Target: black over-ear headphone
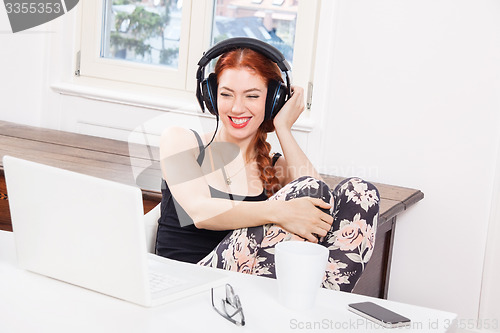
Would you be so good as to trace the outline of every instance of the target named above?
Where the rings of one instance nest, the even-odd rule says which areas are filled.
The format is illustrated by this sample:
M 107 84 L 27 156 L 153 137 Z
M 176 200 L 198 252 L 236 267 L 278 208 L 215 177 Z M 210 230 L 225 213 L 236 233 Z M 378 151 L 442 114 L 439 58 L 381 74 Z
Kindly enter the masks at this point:
M 204 75 L 205 67 L 211 60 L 216 58 L 222 54 L 235 49 L 242 48 L 246 48 L 251 49 L 262 54 L 277 64 L 281 71 L 285 73 L 285 77 L 286 85 L 275 80 L 270 80 L 266 99 L 265 114 L 265 119 L 273 119 L 278 112 L 290 96 L 290 79 L 289 75 L 290 67 L 283 54 L 276 48 L 260 40 L 246 37 L 237 37 L 224 40 L 218 43 L 208 50 L 204 54 L 198 63 L 197 78 L 197 88 L 196 95 L 202 111 L 205 112 L 204 104 L 211 114 L 218 116 L 217 101 L 217 80 L 216 76 L 213 72 L 205 80 Z

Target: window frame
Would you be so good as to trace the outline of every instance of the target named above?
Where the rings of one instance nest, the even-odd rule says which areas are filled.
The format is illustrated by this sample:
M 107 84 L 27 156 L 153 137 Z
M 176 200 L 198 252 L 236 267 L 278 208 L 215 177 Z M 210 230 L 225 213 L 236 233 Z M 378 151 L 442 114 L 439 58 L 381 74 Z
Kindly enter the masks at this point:
M 75 65 L 78 72 L 73 79 L 73 84 L 100 87 L 113 92 L 110 99 L 119 102 L 120 96 L 125 96 L 127 92 L 140 95 L 168 96 L 175 108 L 179 110 L 179 104 L 183 110 L 193 112 L 197 108 L 193 105 L 186 105 L 195 101 L 194 94 L 196 87 L 196 77 L 197 63 L 204 51 L 210 47 L 215 0 L 184 0 L 182 9 L 181 38 L 179 53 L 179 66 L 177 70 L 157 65 L 137 63 L 124 60 L 104 58 L 100 58 L 101 37 L 103 18 L 103 4 L 105 0 L 82 1 L 80 8 L 79 39 L 76 49 L 80 54 Z M 321 0 L 301 0 L 298 5 L 294 51 L 292 78 L 292 84 L 302 86 L 308 94 L 312 93 L 312 84 L 314 80 L 314 63 L 319 21 L 319 15 Z M 155 103 L 152 107 L 157 109 L 159 103 Z M 100 95 L 107 94 L 101 90 Z M 138 103 L 142 106 L 148 103 Z

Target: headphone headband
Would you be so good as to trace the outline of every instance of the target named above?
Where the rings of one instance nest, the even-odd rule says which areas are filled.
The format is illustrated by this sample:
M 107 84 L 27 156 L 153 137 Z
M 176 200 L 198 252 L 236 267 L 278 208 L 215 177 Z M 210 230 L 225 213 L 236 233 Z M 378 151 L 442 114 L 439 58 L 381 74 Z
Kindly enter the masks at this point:
M 236 37 L 221 41 L 205 52 L 198 64 L 201 68 L 205 66 L 213 59 L 224 53 L 234 49 L 243 48 L 247 48 L 263 54 L 277 64 L 281 71 L 286 72 L 292 69 L 281 52 L 273 46 L 257 39 L 245 37 Z

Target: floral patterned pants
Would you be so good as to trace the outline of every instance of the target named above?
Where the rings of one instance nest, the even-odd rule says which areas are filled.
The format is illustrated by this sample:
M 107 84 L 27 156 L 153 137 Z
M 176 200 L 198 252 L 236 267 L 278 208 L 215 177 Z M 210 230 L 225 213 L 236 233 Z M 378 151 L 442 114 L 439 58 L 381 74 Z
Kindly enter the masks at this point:
M 350 178 L 343 180 L 332 192 L 327 184 L 312 177 L 305 176 L 292 181 L 267 200 L 288 200 L 305 196 L 320 198 L 331 204 L 332 208 L 324 211 L 334 216 L 333 225 L 327 235 L 319 240 L 319 244 L 328 248 L 330 253 L 323 283 L 324 288 L 346 291 L 351 291 L 360 277 L 372 254 L 374 246 L 379 208 L 379 196 L 378 191 L 373 185 L 358 178 Z M 262 226 L 239 229 L 230 232 L 211 253 L 197 264 L 239 272 L 275 278 L 274 255 L 274 247 L 278 242 L 304 239 L 283 229 L 275 224 L 267 224 Z

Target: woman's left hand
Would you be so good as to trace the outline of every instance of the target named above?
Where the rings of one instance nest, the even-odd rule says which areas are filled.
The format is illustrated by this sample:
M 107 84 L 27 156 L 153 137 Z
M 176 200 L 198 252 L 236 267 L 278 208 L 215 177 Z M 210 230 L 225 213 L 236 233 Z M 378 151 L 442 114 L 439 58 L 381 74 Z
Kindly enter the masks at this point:
M 291 86 L 291 96 L 286 102 L 282 108 L 274 118 L 273 123 L 277 131 L 285 129 L 290 130 L 298 118 L 305 108 L 304 97 L 304 91 L 302 87 L 296 86 Z

